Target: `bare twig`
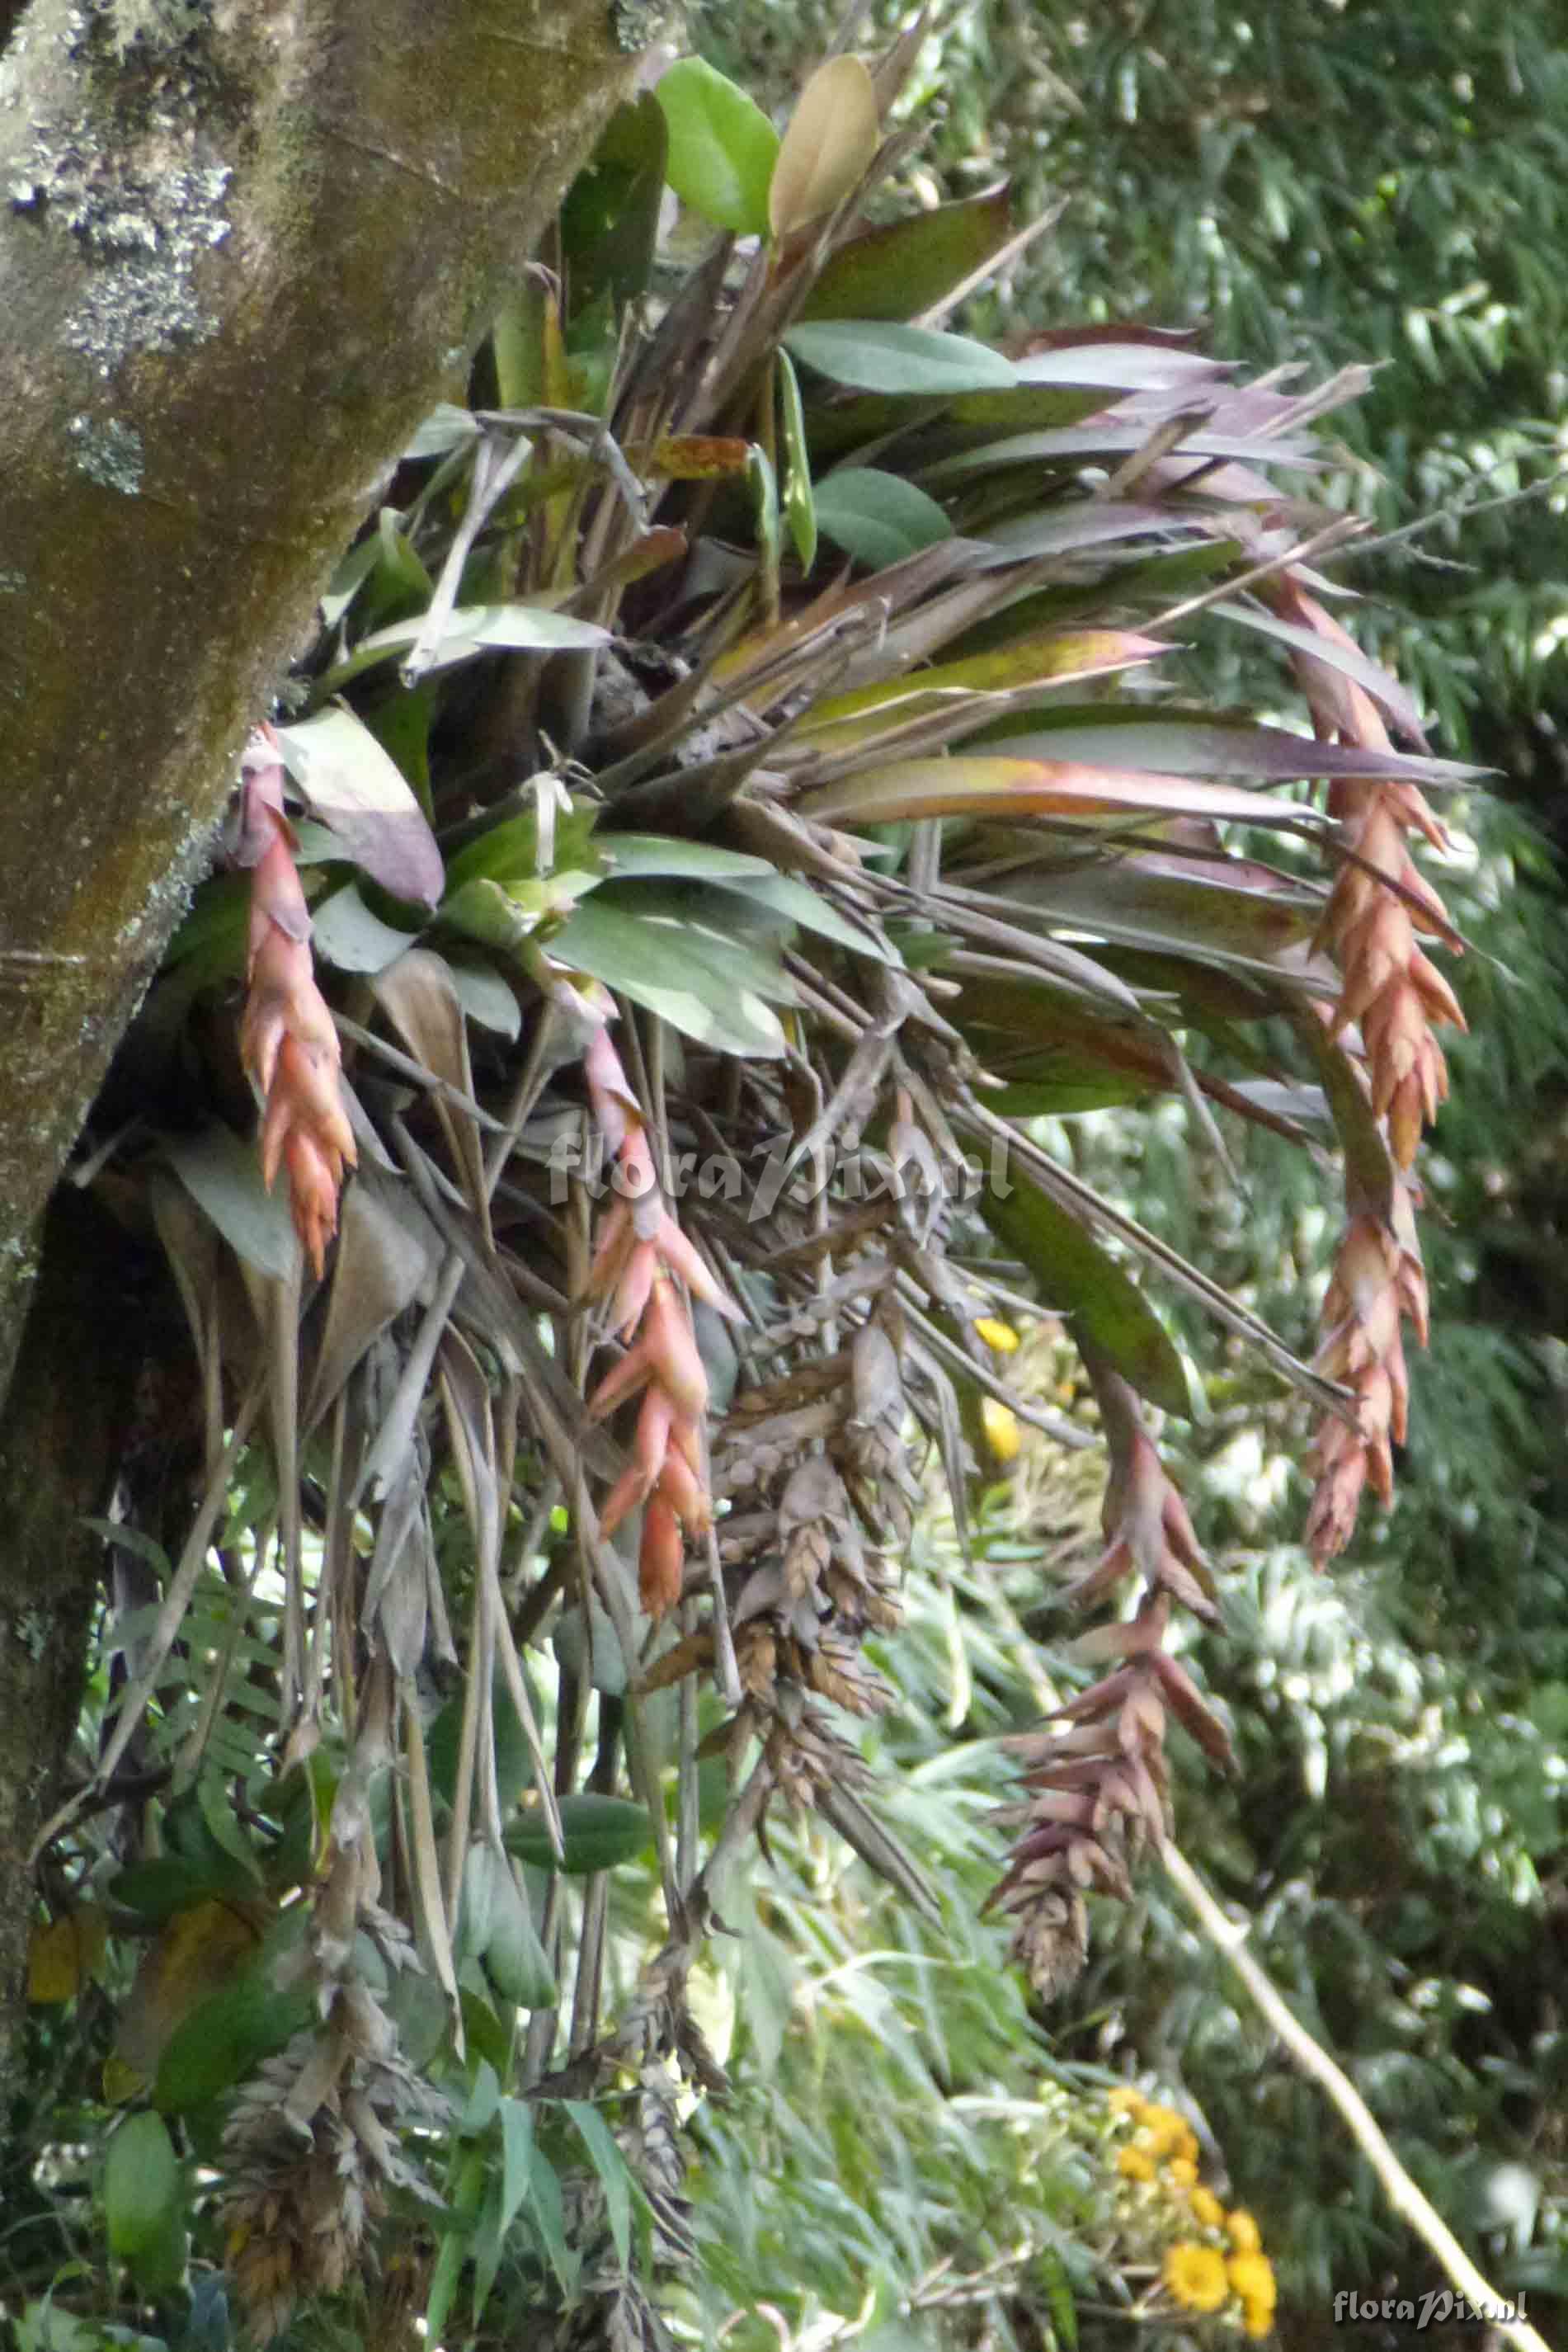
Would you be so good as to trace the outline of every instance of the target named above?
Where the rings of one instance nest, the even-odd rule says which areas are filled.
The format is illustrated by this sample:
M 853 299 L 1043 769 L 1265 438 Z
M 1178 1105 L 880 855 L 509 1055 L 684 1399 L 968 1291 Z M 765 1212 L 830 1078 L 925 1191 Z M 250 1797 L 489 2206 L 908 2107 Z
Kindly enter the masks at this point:
M 1507 2304 L 1476 2266 L 1398 2159 L 1363 2098 L 1338 2063 L 1304 2027 L 1244 1945 L 1248 1928 L 1228 1917 L 1178 1849 L 1167 1841 L 1163 1850 L 1166 1870 L 1211 1943 L 1220 1951 L 1296 2064 L 1321 2086 L 1344 2120 L 1355 2142 L 1374 2171 L 1393 2210 L 1420 2238 L 1458 2293 L 1471 2304 L 1498 2312 Z M 1522 2318 L 1495 2320 L 1499 2336 L 1532 2352 L 1549 2352 L 1542 2336 Z

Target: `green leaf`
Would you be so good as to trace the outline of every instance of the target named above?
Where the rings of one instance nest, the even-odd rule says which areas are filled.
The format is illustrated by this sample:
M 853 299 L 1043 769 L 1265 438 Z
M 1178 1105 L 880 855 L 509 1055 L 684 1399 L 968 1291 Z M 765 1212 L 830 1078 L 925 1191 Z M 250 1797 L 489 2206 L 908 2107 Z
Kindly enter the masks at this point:
M 559 1998 L 559 1989 L 549 1958 L 535 1927 L 528 1901 L 517 1884 L 510 1862 L 489 1847 L 485 1849 L 493 1869 L 491 1912 L 482 1963 L 492 1984 L 504 2000 L 531 2011 L 551 2007 Z
M 780 553 L 780 513 L 776 470 L 765 450 L 754 444 L 747 450 L 747 473 L 752 488 L 756 533 L 765 579 L 776 586 Z
M 508 2096 L 501 2100 L 502 2178 L 500 2205 L 500 2224 L 503 2234 L 510 2225 L 528 2192 L 533 2143 L 533 2110 L 528 2102 Z
M 463 2153 L 450 2195 L 453 2224 L 444 2233 L 432 2273 L 424 2320 L 424 2333 L 429 2342 L 439 2343 L 472 2242 L 474 2227 L 486 2190 L 487 2162 L 486 2151 L 471 2147 Z
M 1005 184 L 974 197 L 938 206 L 865 231 L 835 248 L 818 278 L 800 313 L 804 321 L 853 319 L 900 321 L 930 309 L 980 269 L 1009 241 L 1014 226 L 1009 192 Z
M 611 633 L 597 625 L 560 613 L 541 603 L 502 603 L 455 606 L 430 655 L 430 669 L 447 668 L 489 650 L 518 651 L 544 655 L 563 651 L 593 649 L 611 643 Z M 374 632 L 359 642 L 349 656 L 316 682 L 317 700 L 332 694 L 364 671 L 407 651 L 420 637 L 423 623 L 417 620 L 398 623 Z
M 485 964 L 455 962 L 448 959 L 448 968 L 455 992 L 468 1017 L 510 1040 L 516 1040 L 521 1031 L 521 1013 L 516 994 L 502 975 Z
M 506 883 L 483 877 L 466 880 L 449 892 L 440 909 L 442 920 L 484 946 L 503 951 L 518 949 L 544 921 L 567 915 L 580 897 L 598 887 L 597 874 L 564 872 L 542 877 L 518 877 Z
M 780 349 L 777 354 L 782 435 L 786 457 L 785 514 L 801 568 L 809 573 L 815 561 L 818 543 L 818 525 L 803 408 L 798 377 L 788 352 Z
M 1206 961 L 1239 961 L 1261 971 L 1278 964 L 1314 929 L 1322 916 L 1322 895 L 1297 888 L 1248 860 L 1215 858 L 1188 865 L 1138 856 L 1052 871 L 1022 871 L 1009 877 L 1009 897 L 1035 908 L 1052 926 L 1075 926 L 1132 947 L 1159 949 Z M 1301 973 L 1299 955 L 1289 968 Z
M 871 739 L 881 730 L 881 719 L 912 716 L 925 697 L 953 697 L 956 689 L 974 695 L 1012 692 L 1033 686 L 1050 688 L 1155 659 L 1171 650 L 1164 642 L 1120 630 L 1049 628 L 1018 635 L 994 648 L 821 700 L 797 731 L 796 743 L 815 749 L 824 737 L 833 748 Z M 1042 757 L 1057 757 L 1051 739 L 1047 738 Z M 1005 744 L 1009 755 L 1020 747 L 1009 737 Z M 990 730 L 968 741 L 990 741 Z M 1034 725 L 1037 713 L 1031 710 L 1027 724 Z
M 352 882 L 317 905 L 312 913 L 312 941 L 318 954 L 340 971 L 374 972 L 384 969 L 411 945 L 417 935 L 383 922 L 366 905 Z
M 1036 2267 L 1044 2287 L 1054 2329 L 1064 2352 L 1077 2352 L 1079 2339 L 1076 2309 L 1071 2283 L 1061 2252 L 1053 2246 L 1041 2247 L 1036 2260 Z
M 654 92 L 669 133 L 665 176 L 682 201 L 714 225 L 739 235 L 766 235 L 768 226 L 768 191 L 780 144 L 777 131 L 750 97 L 701 58 L 691 57 L 676 61 L 662 78 Z
M 792 993 L 777 964 L 668 913 L 632 908 L 630 890 L 618 894 L 603 888 L 579 905 L 549 942 L 551 955 L 621 991 L 699 1042 L 741 1055 L 775 1055 L 784 1051 L 783 1029 L 766 999 Z
M 987 1186 L 979 1201 L 981 1215 L 998 1239 L 1031 1268 L 1047 1305 L 1068 1318 L 1146 1399 L 1166 1410 L 1186 1417 L 1192 1410 L 1186 1368 L 1167 1332 L 1134 1283 L 1072 1216 L 1014 1169 L 1009 1169 L 1007 1194 L 995 1185 Z
M 622 1799 L 581 1790 L 559 1799 L 563 1842 L 562 1867 L 569 1874 L 580 1875 L 615 1867 L 644 1853 L 653 1843 L 653 1831 L 645 1807 Z M 546 1823 L 525 1813 L 516 1818 L 507 1827 L 504 1838 L 508 1850 L 527 1865 L 549 1872 L 557 1866 Z
M 616 2253 L 624 2271 L 629 2263 L 631 2241 L 632 2182 L 625 2158 L 600 2112 L 587 2101 L 567 2099 L 561 2103 L 575 2125 L 604 2190 L 607 2212 Z
M 533 804 L 491 824 L 458 850 L 448 861 L 447 884 L 449 894 L 473 877 L 506 881 L 519 877 L 534 879 L 596 864 L 597 850 L 591 843 L 599 811 L 580 802 L 556 810 L 551 855 L 542 860 L 538 803 Z
M 476 2137 L 484 2134 L 497 2114 L 500 2104 L 499 2082 L 497 2070 L 487 2059 L 480 2058 L 467 2101 L 455 2126 L 463 2137 Z
M 492 1733 L 494 1763 L 499 1807 L 503 1815 L 512 1811 L 532 1780 L 533 1768 L 529 1746 L 505 1674 L 497 1668 L 492 1687 Z M 427 1762 L 433 1790 L 439 1799 L 450 1806 L 455 1793 L 465 1700 L 461 1690 L 444 1704 L 430 1728 L 427 1740 Z M 537 1694 L 529 1685 L 527 1695 L 537 1705 Z
M 664 114 L 653 92 L 645 91 L 632 102 L 619 106 L 606 125 L 590 163 L 578 175 L 560 209 L 560 239 L 573 317 L 607 297 L 618 309 L 641 295 L 646 288 L 653 263 L 666 169 L 667 138 Z
M 826 476 L 815 488 L 816 521 L 820 530 L 856 561 L 873 570 L 886 569 L 925 547 L 954 536 L 952 523 L 937 502 L 914 483 L 875 467 L 844 467 Z
M 222 1774 L 210 1769 L 202 1771 L 194 1791 L 205 1829 L 213 1844 L 235 1864 L 238 1875 L 231 1884 L 236 1892 L 260 1892 L 262 1876 L 256 1852 L 235 1816 Z
M 186 2016 L 172 2033 L 160 2059 L 152 2095 L 158 2109 L 173 2115 L 201 2106 L 243 2081 L 311 2020 L 313 2006 L 309 1984 L 298 1974 L 280 1987 L 278 1962 L 297 1946 L 305 1925 L 297 1906 L 272 1933 L 257 1958 Z
M 298 1265 L 299 1247 L 290 1215 L 287 1183 L 268 1193 L 264 1186 L 256 1150 L 221 1125 L 212 1125 L 193 1138 L 166 1138 L 164 1154 L 186 1189 L 237 1254 L 263 1274 L 282 1281 L 290 1278 Z
M 552 2163 L 536 2141 L 528 2152 L 532 2207 L 548 2257 L 569 2306 L 574 2299 L 581 2260 L 568 2244 L 560 2182 Z
M 597 839 L 616 878 L 643 877 L 719 881 L 768 879 L 775 871 L 766 858 L 673 835 L 607 832 Z
M 798 878 L 769 872 L 757 880 L 726 880 L 718 885 L 776 914 L 782 922 L 817 932 L 849 949 L 892 965 L 903 961 L 895 946 L 873 929 L 842 913 L 816 888 Z
M 105 2170 L 104 2202 L 110 2252 L 134 2265 L 167 2233 L 170 2223 L 183 2213 L 185 2194 L 183 2169 L 162 2117 L 147 2109 L 128 2116 L 110 2139 Z
M 244 971 L 251 887 L 249 874 L 214 874 L 197 887 L 188 910 L 171 941 L 164 960 L 167 967 L 189 964 L 197 982 L 235 977 Z
M 783 339 L 791 354 L 832 381 L 866 392 L 935 396 L 1012 386 L 1016 379 L 1011 363 L 993 348 L 964 337 L 876 320 L 833 320 L 798 324 Z
M 110 1901 L 150 1922 L 161 1925 L 173 1915 L 220 1891 L 210 1872 L 180 1857 L 163 1855 L 129 1866 L 110 1879 L 107 1890 Z
M 477 436 L 481 426 L 469 410 L 451 403 L 439 403 L 423 419 L 402 452 L 404 461 L 414 462 L 445 455 Z M 334 576 L 333 590 L 340 593 L 347 564 Z

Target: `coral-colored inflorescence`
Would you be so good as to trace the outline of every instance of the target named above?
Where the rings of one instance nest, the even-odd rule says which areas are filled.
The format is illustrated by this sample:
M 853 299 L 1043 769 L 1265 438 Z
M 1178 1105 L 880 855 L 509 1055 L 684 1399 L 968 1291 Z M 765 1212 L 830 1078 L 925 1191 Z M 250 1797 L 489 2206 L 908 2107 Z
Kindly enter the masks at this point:
M 712 1524 L 712 1503 L 705 1481 L 704 1428 L 709 1386 L 680 1285 L 720 1313 L 739 1320 L 739 1310 L 718 1285 L 664 1202 L 644 1119 L 607 1030 L 599 1030 L 584 1055 L 584 1069 L 596 1123 L 617 1164 L 617 1196 L 602 1221 L 589 1284 L 590 1297 L 611 1300 L 612 1328 L 630 1345 L 589 1401 L 596 1418 L 643 1392 L 631 1463 L 604 1502 L 600 1525 L 609 1534 L 640 1506 L 643 1516 L 639 1558 L 640 1598 L 647 1613 L 657 1618 L 680 1601 L 684 1573 L 685 1535 L 704 1535 Z
M 1450 986 L 1417 943 L 1417 932 L 1460 947 L 1438 896 L 1415 866 L 1407 843 L 1414 833 L 1439 849 L 1448 839 L 1418 789 L 1403 780 L 1341 778 L 1330 783 L 1329 804 L 1345 856 L 1320 926 L 1319 943 L 1333 952 L 1342 972 L 1341 992 L 1328 1021 L 1332 1034 L 1358 1024 L 1371 1110 L 1383 1123 L 1396 1170 L 1389 1202 L 1375 1214 L 1354 1202 L 1325 1300 L 1319 1368 L 1354 1391 L 1355 1422 L 1326 1418 L 1313 1445 L 1317 1479 L 1304 1538 L 1320 1564 L 1343 1550 L 1354 1532 L 1362 1492 L 1367 1485 L 1385 1503 L 1393 1492 L 1392 1447 L 1405 1437 L 1407 1387 L 1400 1324 L 1408 1321 L 1422 1346 L 1427 1338 L 1427 1293 L 1406 1171 L 1448 1087 L 1447 1066 L 1432 1024 L 1467 1025 Z M 1320 738 L 1381 754 L 1391 749 L 1389 733 L 1370 694 L 1330 661 L 1300 650 L 1293 657 Z M 1291 581 L 1283 581 L 1274 597 L 1281 615 L 1341 652 L 1358 652 L 1341 625 Z
M 274 734 L 265 726 L 255 734 L 242 761 L 241 827 L 237 861 L 251 869 L 246 1000 L 240 1025 L 241 1057 L 263 1106 L 261 1152 L 264 1179 L 270 1191 L 281 1165 L 287 1169 L 294 1225 L 319 1276 L 323 1273 L 326 1244 L 336 1230 L 338 1201 L 345 1170 L 358 1159 L 340 1086 L 340 1055 L 335 1024 L 315 981 L 308 914 L 294 861 L 295 837 L 283 810 L 284 772 Z

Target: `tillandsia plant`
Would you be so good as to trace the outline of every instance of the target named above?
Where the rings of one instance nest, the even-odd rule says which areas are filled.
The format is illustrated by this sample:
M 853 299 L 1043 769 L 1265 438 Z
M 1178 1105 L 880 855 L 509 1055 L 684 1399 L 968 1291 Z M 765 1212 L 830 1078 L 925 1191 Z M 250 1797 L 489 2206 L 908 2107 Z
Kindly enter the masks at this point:
M 591 2308 L 610 2342 L 658 2341 L 653 2272 L 685 2257 L 677 2096 L 721 2081 L 685 1996 L 725 1878 L 777 1807 L 812 1808 L 918 1907 L 930 1884 L 884 1821 L 855 1727 L 890 1700 L 871 1649 L 898 1643 L 900 1564 L 930 1460 L 956 1511 L 1017 1421 L 1069 1447 L 1094 1437 L 1011 1388 L 1004 1343 L 1034 1307 L 1061 1318 L 1083 1356 L 1108 1455 L 1103 1559 L 1064 1598 L 1113 1612 L 1075 1650 L 1092 1679 L 1023 1735 L 1014 1850 L 993 1896 L 1041 1994 L 1082 1961 L 1089 1895 L 1125 1893 L 1139 1848 L 1166 1832 L 1170 1717 L 1223 1762 L 1226 1732 L 1166 1640 L 1174 1618 L 1221 1608 L 1148 1418 L 1190 1411 L 1189 1372 L 1156 1303 L 1176 1293 L 1322 1416 L 1312 1540 L 1338 1549 L 1405 1428 L 1401 1318 L 1426 1335 L 1413 1164 L 1444 1082 L 1429 1024 L 1458 1011 L 1415 933 L 1458 945 L 1407 840 L 1442 838 L 1421 794 L 1472 772 L 1429 756 L 1411 701 L 1328 614 L 1317 563 L 1354 529 L 1311 502 L 1325 458 L 1311 427 L 1363 382 L 1244 383 L 1180 336 L 1128 325 L 1051 329 L 1004 352 L 946 323 L 965 292 L 1019 247 L 1006 189 L 894 219 L 872 209 L 918 132 L 887 125 L 919 28 L 874 66 L 837 55 L 810 81 L 782 137 L 737 89 L 689 58 L 618 116 L 476 363 L 471 403 L 431 416 L 324 601 L 319 638 L 246 761 L 238 863 L 204 886 L 121 1064 L 141 1111 L 97 1180 L 168 1252 L 201 1362 L 207 1454 L 200 1506 L 150 1625 L 121 1633 L 129 1671 L 90 1787 L 110 1793 L 131 1743 L 172 1771 L 159 1840 L 110 1890 L 153 1937 L 120 2027 L 118 2086 L 178 2116 L 220 2174 L 221 2257 L 262 2335 L 304 2294 L 354 2277 L 439 2335 L 509 2280 L 514 2309 Z M 1350 1218 L 1313 1365 L 1042 1141 L 1042 1117 L 1175 1101 L 1223 1166 L 1222 1118 L 1344 1150 Z M 1314 731 L 1194 700 L 1186 649 L 1215 625 L 1283 641 Z M 444 2185 L 392 2265 L 367 2266 L 379 2216 Z M 652 1850 L 659 1905 L 629 1916 L 616 1866 Z M 175 1640 L 211 1660 L 200 1699 L 166 1703 Z M 167 2263 L 170 2229 L 110 2214 L 122 2252 Z M 56 1856 L 92 1856 L 77 1801 L 53 1826 Z M 265 1103 L 258 1150 L 233 1076 L 243 1066 Z

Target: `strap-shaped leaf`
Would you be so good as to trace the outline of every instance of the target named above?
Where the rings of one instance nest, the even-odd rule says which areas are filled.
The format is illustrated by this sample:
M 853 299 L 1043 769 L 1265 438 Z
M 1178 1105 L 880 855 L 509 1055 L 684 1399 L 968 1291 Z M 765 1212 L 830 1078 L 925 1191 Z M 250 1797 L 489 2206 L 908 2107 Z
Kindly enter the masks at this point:
M 1067 1318 L 1140 1393 L 1166 1411 L 1185 1415 L 1192 1410 L 1186 1368 L 1166 1328 L 1130 1278 L 1068 1212 L 1051 1201 L 1017 1169 L 1009 1169 L 1006 1181 L 1011 1190 L 989 1186 L 980 1199 L 981 1213 L 995 1236 L 1031 1268 L 1046 1304 Z
M 862 391 L 904 395 L 942 396 L 973 390 L 1011 387 L 1015 378 L 1010 362 L 992 347 L 961 337 L 883 320 L 821 320 L 795 326 L 783 340 L 793 356 L 833 381 Z

